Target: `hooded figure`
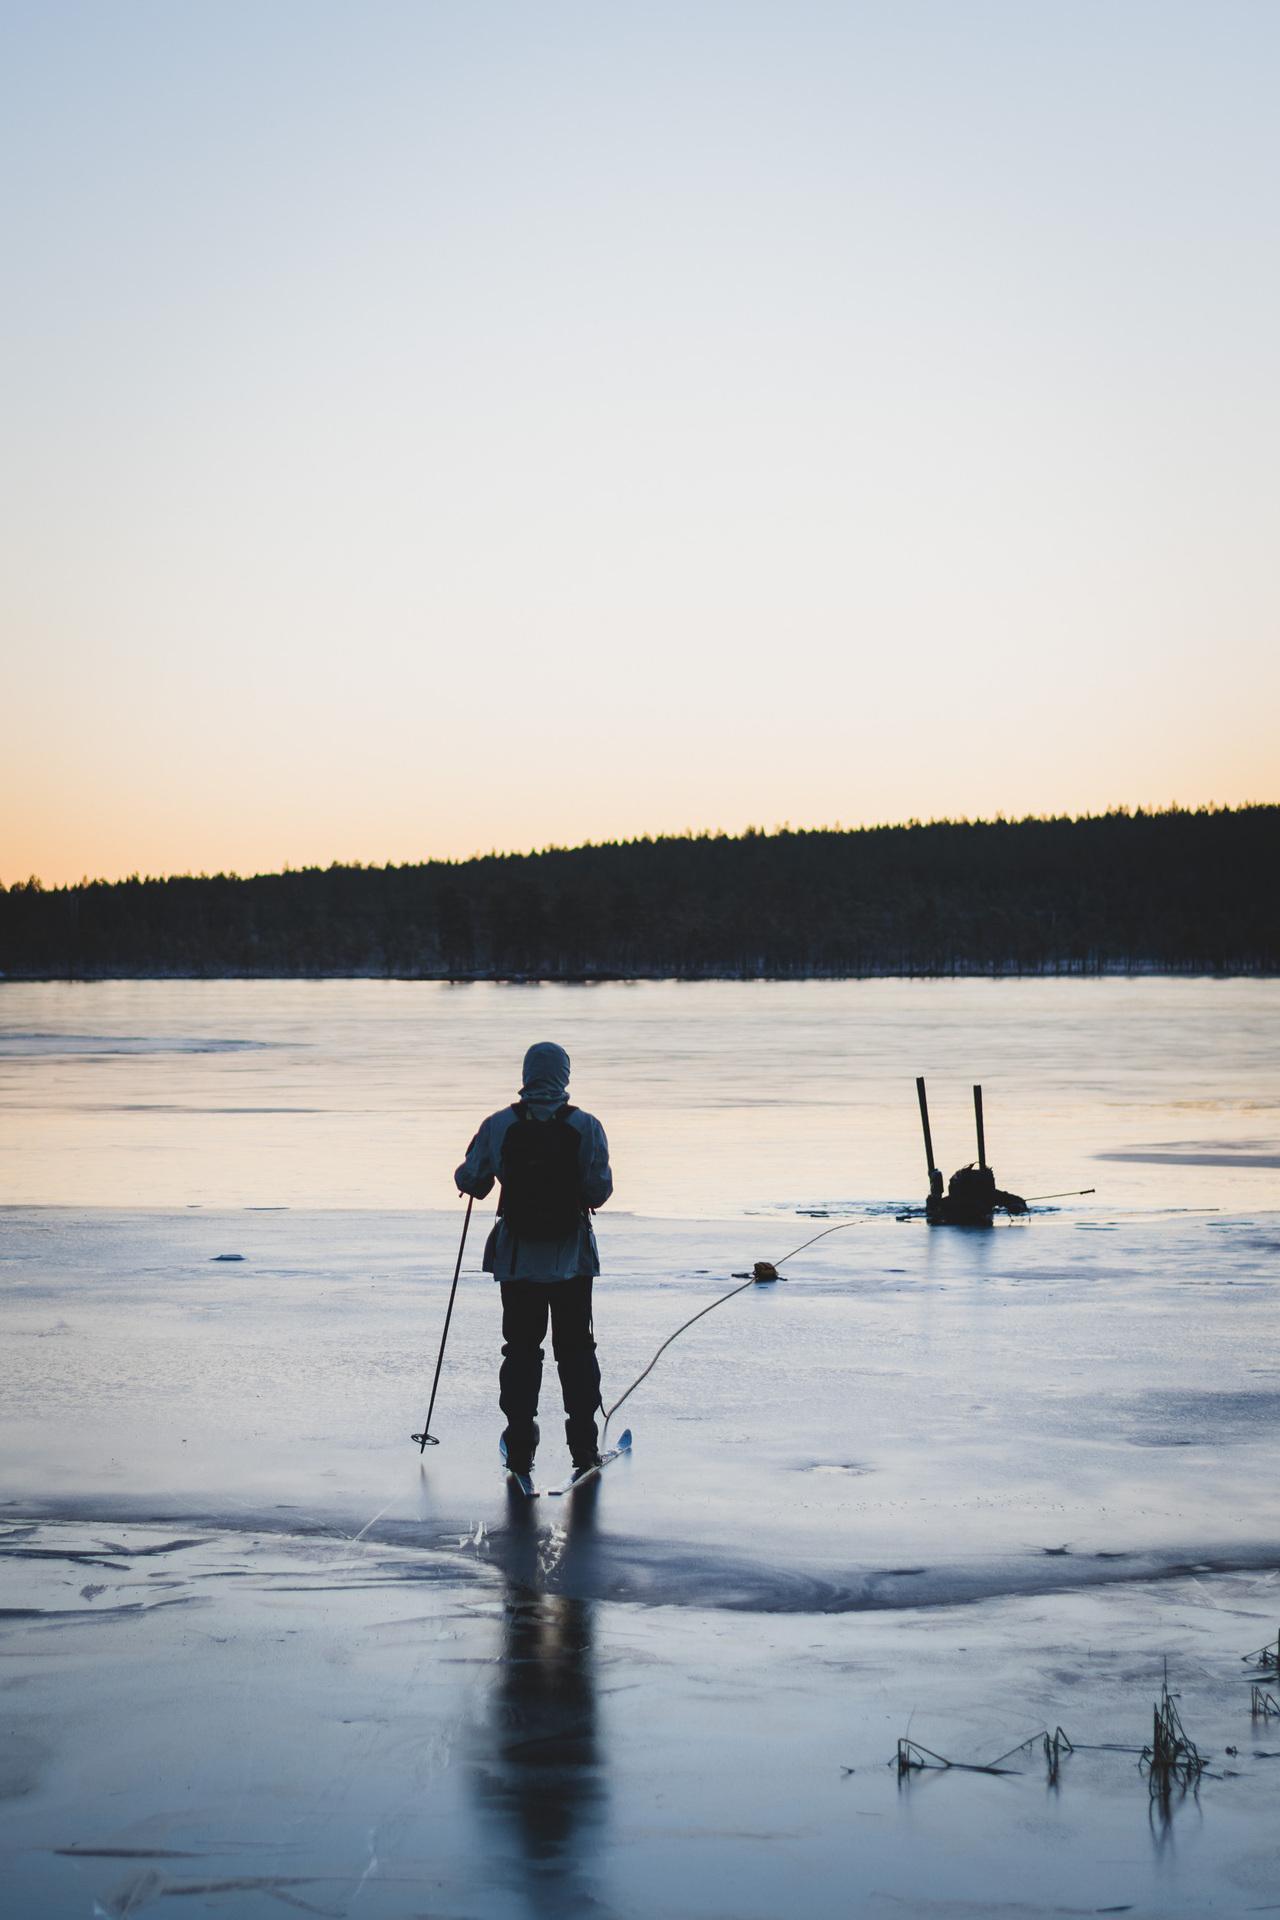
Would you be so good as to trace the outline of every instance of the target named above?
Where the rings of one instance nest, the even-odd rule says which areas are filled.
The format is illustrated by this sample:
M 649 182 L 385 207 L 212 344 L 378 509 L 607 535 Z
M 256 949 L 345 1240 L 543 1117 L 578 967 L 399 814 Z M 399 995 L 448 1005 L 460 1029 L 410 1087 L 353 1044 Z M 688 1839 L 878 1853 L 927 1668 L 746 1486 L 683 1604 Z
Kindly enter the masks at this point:
M 554 1042 L 543 1042 L 532 1045 L 526 1052 L 523 1063 L 520 1099 L 538 1121 L 550 1118 L 567 1102 L 570 1060 L 564 1049 Z
M 595 1414 L 600 1402 L 600 1379 L 592 1327 L 592 1280 L 600 1272 L 599 1253 L 589 1214 L 613 1193 L 607 1141 L 599 1120 L 568 1103 L 569 1055 L 555 1042 L 533 1044 L 524 1056 L 519 1100 L 484 1119 L 454 1177 L 458 1190 L 483 1200 L 498 1181 L 502 1189 L 497 1218 L 484 1249 L 483 1268 L 501 1284 L 504 1340 L 499 1400 L 507 1422 L 503 1438 L 510 1471 L 529 1475 L 539 1435 L 536 1420 L 543 1362 L 543 1344 L 549 1319 L 566 1416 L 566 1435 L 576 1472 L 598 1461 Z

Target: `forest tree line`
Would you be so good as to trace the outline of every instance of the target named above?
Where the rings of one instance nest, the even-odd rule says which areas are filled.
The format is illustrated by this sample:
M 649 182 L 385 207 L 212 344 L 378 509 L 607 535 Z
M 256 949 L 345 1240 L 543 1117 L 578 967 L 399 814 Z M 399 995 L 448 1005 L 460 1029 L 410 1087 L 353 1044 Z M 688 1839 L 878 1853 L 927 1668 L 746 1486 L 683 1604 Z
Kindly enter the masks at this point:
M 37 880 L 0 889 L 0 973 L 9 978 L 373 976 L 453 979 L 730 978 L 1141 970 L 1247 973 L 1280 971 L 1280 805 L 1121 813 L 1086 817 L 673 837 L 388 867 L 339 865 L 245 878 L 229 875 L 122 880 L 44 889 Z

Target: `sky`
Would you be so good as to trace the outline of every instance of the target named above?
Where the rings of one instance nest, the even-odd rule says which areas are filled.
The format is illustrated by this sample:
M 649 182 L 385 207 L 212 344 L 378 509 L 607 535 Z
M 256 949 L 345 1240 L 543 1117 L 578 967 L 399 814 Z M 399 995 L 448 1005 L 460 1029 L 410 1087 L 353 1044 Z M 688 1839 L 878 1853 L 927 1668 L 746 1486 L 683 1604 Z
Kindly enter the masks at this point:
M 1 0 L 0 631 L 0 881 L 401 861 L 658 833 L 1277 799 L 1280 251 L 1278 232 L 1280 9 L 1267 0 L 783 0 L 590 5 L 301 0 Z

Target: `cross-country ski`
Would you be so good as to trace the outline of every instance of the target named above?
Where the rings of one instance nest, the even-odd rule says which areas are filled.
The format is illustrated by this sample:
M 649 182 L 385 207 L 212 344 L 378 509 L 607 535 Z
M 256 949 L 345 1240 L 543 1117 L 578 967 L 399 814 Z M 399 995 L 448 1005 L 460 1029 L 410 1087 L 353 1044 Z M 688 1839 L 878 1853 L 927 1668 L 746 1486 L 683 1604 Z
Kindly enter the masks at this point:
M 607 1467 L 624 1454 L 629 1454 L 632 1447 L 632 1434 L 629 1428 L 623 1432 L 616 1447 L 606 1451 L 595 1464 L 573 1475 L 565 1485 L 547 1490 L 551 1497 L 560 1497 L 575 1490 L 604 1471 Z

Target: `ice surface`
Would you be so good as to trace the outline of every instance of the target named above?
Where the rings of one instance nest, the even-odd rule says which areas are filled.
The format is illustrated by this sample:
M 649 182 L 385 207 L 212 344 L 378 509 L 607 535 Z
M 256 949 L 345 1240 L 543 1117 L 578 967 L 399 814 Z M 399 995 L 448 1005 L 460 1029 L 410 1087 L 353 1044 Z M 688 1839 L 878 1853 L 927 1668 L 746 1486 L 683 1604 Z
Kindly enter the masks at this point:
M 480 1117 L 517 1093 L 519 1062 L 530 1039 L 559 1036 L 573 1057 L 573 1098 L 603 1117 L 614 1152 L 618 1204 L 649 1216 L 731 1216 L 772 1207 L 922 1200 L 927 1187 L 913 1080 L 927 1075 L 937 1156 L 947 1174 L 974 1156 L 971 1082 L 985 1085 L 987 1141 L 1000 1184 L 1026 1194 L 1097 1186 L 1111 1206 L 1214 1205 L 1235 1211 L 1274 1204 L 1274 1159 L 1280 1152 L 1280 1093 L 1276 1057 L 1280 980 L 1092 980 L 613 983 L 590 987 L 351 981 L 0 983 L 0 1199 L 61 1205 L 448 1207 L 452 1174 Z
M 346 983 L 3 990 L 0 1235 L 0 1913 L 120 1919 L 146 1911 L 546 1920 L 570 1914 L 696 1920 L 1263 1911 L 1277 1904 L 1273 1834 L 1280 1720 L 1250 1721 L 1247 1654 L 1280 1631 L 1274 1024 L 1277 983 L 882 983 L 789 989 L 429 990 Z M 428 1453 L 416 1451 L 461 1223 L 446 1179 L 518 1040 L 565 1031 L 613 1137 L 622 1205 L 604 1212 L 596 1324 L 610 1402 L 684 1318 L 827 1224 L 842 1228 L 693 1326 L 619 1412 L 635 1452 L 571 1499 L 512 1502 L 497 1467 L 498 1296 L 469 1248 Z M 988 1087 L 988 1137 L 1000 1178 L 1030 1190 L 1098 1183 L 1102 1192 L 981 1233 L 892 1218 L 923 1186 L 909 1074 L 927 1068 L 945 1165 L 964 1157 L 969 1078 Z M 1152 1803 L 1130 1748 L 1146 1740 L 1166 1658 L 1186 1728 L 1211 1758 L 1198 1795 Z M 945 1772 L 898 1783 L 890 1763 L 901 1735 L 958 1760 L 984 1761 L 1059 1723 L 1079 1746 L 1053 1787 L 1035 1750 L 1007 1777 Z M 539 1479 L 555 1485 L 567 1466 L 548 1355 Z
M 1189 1564 L 1271 1565 L 1280 1511 L 1273 1450 L 1280 1407 L 1280 1357 L 1274 1349 L 1280 1224 L 1274 1216 L 1131 1217 L 1080 1207 L 980 1233 L 865 1214 L 786 1264 L 777 1285 L 750 1288 L 684 1333 L 625 1406 L 637 1455 L 612 1470 L 607 1537 L 593 1592 L 777 1610 L 920 1604 L 1134 1577 Z M 0 1498 L 38 1514 L 348 1534 L 412 1546 L 502 1523 L 497 1458 L 498 1291 L 477 1270 L 479 1233 L 465 1268 L 433 1427 L 443 1443 L 423 1458 L 407 1439 L 422 1424 L 461 1214 L 12 1212 L 3 1216 Z M 607 1269 L 595 1297 L 606 1404 L 612 1404 L 672 1330 L 760 1258 L 779 1259 L 813 1229 L 809 1221 L 666 1223 L 617 1217 L 600 1223 Z M 549 1355 L 541 1476 L 554 1485 L 566 1464 Z
M 1126 1910 L 1146 1916 L 1264 1911 L 1275 1892 L 1274 1800 L 1280 1738 L 1249 1718 L 1247 1671 L 1238 1658 L 1274 1628 L 1280 1596 L 1274 1573 L 991 1600 L 980 1607 L 787 1616 L 607 1604 L 576 1598 L 575 1557 L 595 1551 L 593 1531 L 615 1489 L 607 1480 L 552 1529 L 517 1495 L 496 1554 L 480 1539 L 448 1552 L 212 1532 L 193 1541 L 151 1529 L 45 1526 L 0 1537 L 0 1588 L 40 1610 L 6 1622 L 6 1752 L 0 1842 L 9 1913 L 123 1916 L 195 1895 L 198 1911 L 444 1917 L 607 1915 L 688 1917 L 1057 1915 Z M 1133 1752 L 1089 1752 L 1085 1743 L 1137 1748 L 1146 1738 L 1166 1659 L 1185 1727 L 1210 1758 L 1198 1795 L 1152 1801 Z M 890 1763 L 903 1734 L 954 1760 L 988 1762 L 1040 1728 L 1061 1726 L 1078 1745 L 1052 1786 L 1038 1750 L 1013 1757 L 1008 1775 L 926 1774 L 900 1784 Z
M 443 1444 L 422 1458 L 407 1437 L 421 1420 L 459 1221 L 450 1215 L 28 1211 L 3 1216 L 0 1586 L 11 1729 L 0 1850 L 19 1913 L 126 1915 L 186 1894 L 215 1910 L 400 1916 L 884 1914 L 1199 1913 L 1263 1908 L 1272 1889 L 1271 1813 L 1280 1740 L 1249 1720 L 1246 1654 L 1279 1628 L 1275 1216 L 1173 1220 L 1063 1211 L 983 1235 L 866 1215 L 697 1324 L 626 1404 L 636 1449 L 590 1491 L 558 1503 L 509 1499 L 496 1461 L 496 1292 L 473 1269 L 464 1276 L 435 1423 Z M 617 1393 L 669 1331 L 756 1257 L 780 1258 L 811 1222 L 645 1222 L 610 1221 L 596 1316 L 608 1393 Z M 1152 1807 L 1132 1754 L 1078 1752 L 1053 1789 L 1034 1751 L 1011 1777 L 928 1775 L 899 1786 L 888 1763 L 902 1734 L 954 1759 L 989 1760 L 1041 1726 L 1063 1725 L 1073 1741 L 1142 1745 L 1167 1654 L 1188 1731 L 1214 1758 L 1198 1797 Z M 553 1398 L 540 1467 L 558 1478 Z

